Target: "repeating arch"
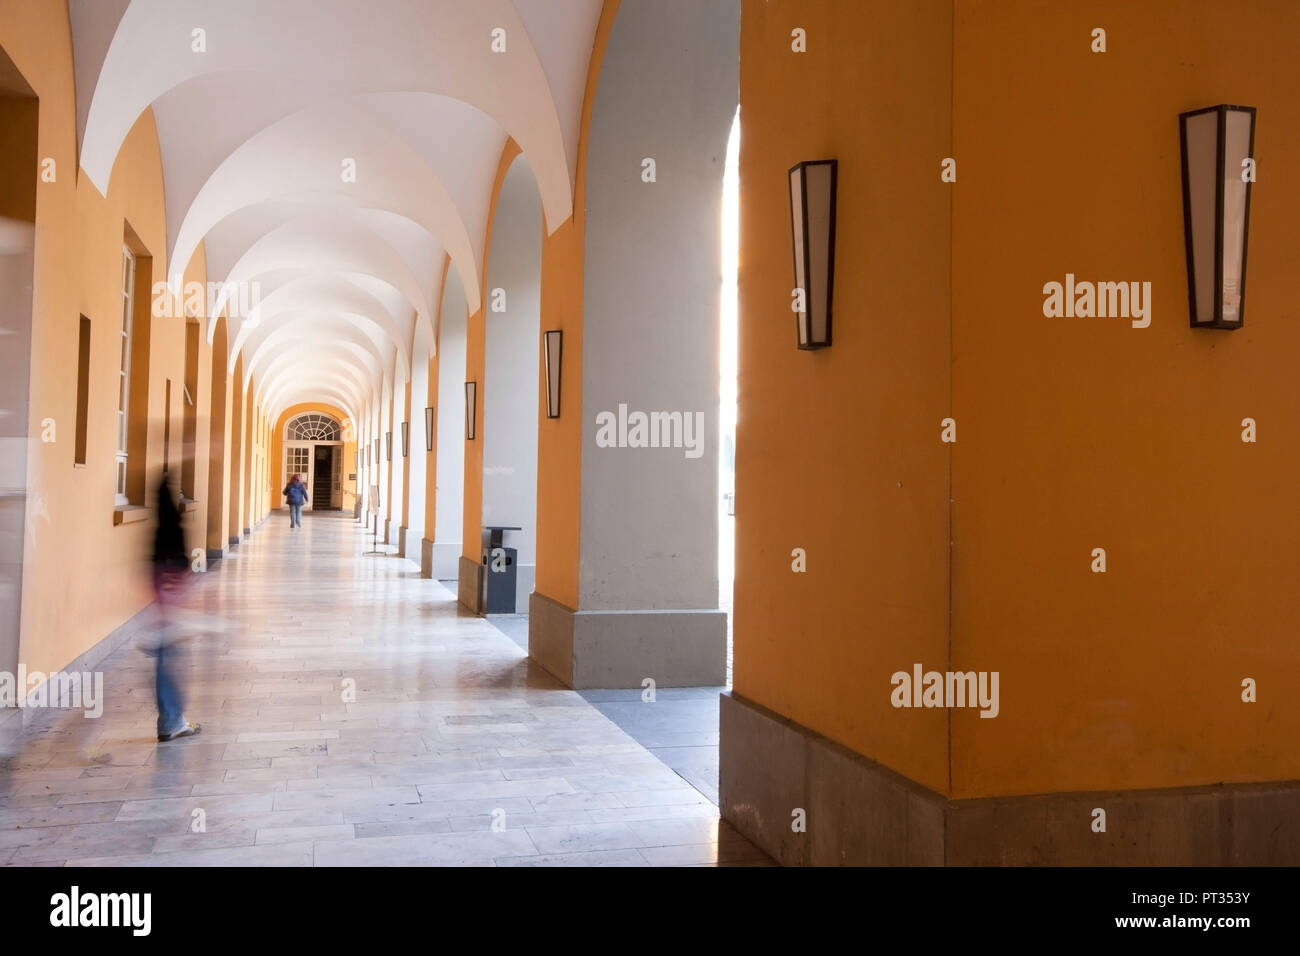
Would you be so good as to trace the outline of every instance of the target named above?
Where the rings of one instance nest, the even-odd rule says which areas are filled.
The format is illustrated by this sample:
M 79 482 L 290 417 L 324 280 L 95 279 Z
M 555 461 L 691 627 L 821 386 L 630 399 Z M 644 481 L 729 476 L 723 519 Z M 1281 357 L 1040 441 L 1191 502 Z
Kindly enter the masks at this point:
M 519 144 L 535 170 L 550 232 L 571 216 L 579 128 L 591 46 L 603 0 L 474 0 L 369 0 L 222 0 L 72 0 L 80 159 L 87 179 L 106 193 L 118 152 L 139 115 L 152 108 L 163 158 L 169 274 L 173 282 L 202 247 L 210 282 L 261 284 L 265 297 L 246 317 L 223 292 L 209 311 L 208 341 L 223 310 L 230 320 L 228 367 L 245 354 L 245 374 L 267 395 L 301 391 L 304 383 L 344 366 L 367 381 L 365 389 L 336 385 L 355 401 L 377 394 L 373 378 L 385 369 L 409 379 L 411 351 L 435 351 L 435 294 L 448 256 L 473 313 L 482 304 L 481 267 L 494 164 L 508 138 Z M 313 354 L 332 358 L 308 371 L 276 359 L 293 336 L 272 334 L 280 326 L 300 328 L 308 312 L 323 320 Z M 355 162 L 355 180 L 342 175 L 344 161 Z

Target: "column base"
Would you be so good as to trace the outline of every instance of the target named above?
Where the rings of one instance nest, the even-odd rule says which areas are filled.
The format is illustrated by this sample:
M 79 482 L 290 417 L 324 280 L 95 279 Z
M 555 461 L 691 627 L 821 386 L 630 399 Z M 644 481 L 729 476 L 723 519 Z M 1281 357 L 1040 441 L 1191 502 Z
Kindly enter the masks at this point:
M 458 576 L 458 602 L 474 614 L 482 615 L 485 609 L 484 590 L 484 566 L 479 562 L 461 555 L 459 559 Z
M 397 554 L 402 557 L 406 557 L 406 548 L 407 534 L 408 530 L 406 526 L 400 526 L 397 535 Z
M 952 800 L 734 693 L 723 693 L 720 705 L 720 808 L 722 816 L 777 861 L 786 865 L 938 865 L 983 866 L 1018 865 L 1184 866 L 1293 865 L 1300 863 L 1300 781 L 1144 790 L 1059 793 Z M 792 831 L 792 812 L 806 810 L 806 833 Z M 1105 809 L 1107 832 L 1093 832 L 1094 808 Z
M 652 678 L 658 687 L 715 686 L 725 683 L 726 613 L 715 609 L 608 611 L 576 611 L 533 590 L 529 597 L 529 651 L 543 668 L 574 689 L 602 688 L 640 688 L 645 677 Z
M 420 559 L 421 577 L 427 579 L 433 578 L 433 556 L 434 542 L 426 538 L 420 538 Z

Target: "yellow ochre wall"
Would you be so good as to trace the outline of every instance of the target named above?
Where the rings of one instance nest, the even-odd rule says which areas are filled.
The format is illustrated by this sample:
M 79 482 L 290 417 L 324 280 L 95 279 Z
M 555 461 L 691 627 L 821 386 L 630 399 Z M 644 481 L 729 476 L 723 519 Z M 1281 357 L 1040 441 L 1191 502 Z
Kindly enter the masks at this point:
M 741 45 L 740 397 L 737 454 L 735 691 L 939 791 L 958 797 L 1290 779 L 1300 775 L 1300 700 L 1294 692 L 1300 521 L 1290 480 L 1300 462 L 1295 356 L 1300 353 L 1300 312 L 1291 287 L 1300 265 L 1293 224 L 1300 215 L 1300 81 L 1292 43 L 1300 31 L 1300 7 L 1278 0 L 1225 5 L 1206 0 L 1064 4 L 1035 0 L 743 2 Z M 1256 106 L 1259 174 L 1251 210 L 1245 327 L 1232 333 L 1189 329 L 1177 114 L 1220 103 Z M 833 347 L 815 354 L 797 352 L 788 301 L 793 284 L 786 169 L 800 159 L 839 159 Z M 1000 716 L 982 720 L 977 709 L 893 709 L 889 676 L 916 663 L 928 670 L 999 671 Z M 1043 285 L 1069 273 L 1086 280 L 1152 283 L 1152 323 L 1043 317 Z M 807 574 L 791 573 L 793 547 L 807 548 Z M 806 29 L 808 53 L 789 52 L 793 28 Z M 956 418 L 957 443 L 940 442 L 941 419 Z M 1242 418 L 1258 421 L 1259 442 L 1241 442 Z M 1241 681 L 1258 681 L 1258 703 L 1241 702 Z M 1092 573 L 1092 548 L 1106 548 L 1107 573 Z M 957 182 L 940 181 L 943 158 L 957 159 Z M 1091 52 L 1093 28 L 1107 30 L 1107 53 Z
M 547 419 L 547 384 L 544 337 L 539 344 L 539 423 L 537 461 L 537 517 L 535 591 L 571 609 L 578 608 L 578 588 L 582 446 L 582 369 L 584 270 L 583 255 L 586 219 L 586 159 L 591 116 L 608 39 L 619 8 L 619 0 L 605 0 L 597 26 L 588 68 L 579 138 L 573 215 L 550 234 L 543 234 L 540 300 L 540 331 L 562 329 L 561 394 L 560 418 Z
M 1300 157 L 1300 5 L 1284 0 L 1227 4 L 1210 0 L 1067 3 L 957 2 L 953 146 L 960 169 L 954 195 L 953 411 L 960 433 L 952 457 L 954 495 L 953 654 L 955 668 L 1001 671 L 1001 715 L 990 721 L 967 711 L 953 713 L 953 790 L 959 795 L 1187 785 L 1300 777 L 1297 623 L 1300 619 L 1300 510 L 1297 506 L 1300 316 L 1297 300 Z M 1178 113 L 1221 103 L 1258 108 L 1244 327 L 1230 332 L 1189 329 Z M 1069 272 L 1086 281 L 1151 281 L 1152 322 L 1143 330 L 1122 319 L 1044 318 L 1042 285 Z M 1092 54 L 1090 33 L 1097 26 L 1107 30 L 1107 53 Z M 1241 680 L 1258 680 L 1258 703 L 1241 702 Z M 1091 550 L 1106 549 L 1107 573 L 1091 573 Z M 1240 441 L 1245 417 L 1258 422 L 1258 443 Z
M 55 160 L 55 181 L 37 183 L 29 442 L 27 520 L 19 658 L 29 671 L 49 672 L 65 666 L 150 602 L 146 568 L 154 531 L 149 520 L 114 524 L 114 485 L 122 246 L 126 222 L 152 257 L 148 289 L 167 276 L 167 254 L 161 160 L 152 111 L 143 113 L 123 143 L 105 197 L 78 170 L 71 39 L 66 3 L 7 3 L 0 6 L 0 44 L 39 97 L 38 156 Z M 178 480 L 184 446 L 185 319 L 178 316 L 149 317 L 149 366 L 132 368 L 132 393 L 147 387 L 146 505 L 151 505 L 162 465 L 165 379 L 172 379 L 170 463 Z M 202 547 L 207 536 L 208 437 L 211 408 L 211 348 L 200 335 L 195 464 L 197 506 L 184 516 L 190 548 Z M 86 466 L 74 466 L 79 318 L 83 314 L 92 321 Z M 185 281 L 207 281 L 202 247 L 185 270 Z M 45 418 L 55 420 L 55 441 L 39 441 Z
M 946 2 L 758 2 L 742 7 L 740 61 L 739 406 L 736 469 L 734 691 L 937 789 L 947 787 L 946 714 L 937 710 L 893 710 L 888 675 L 919 660 L 928 668 L 946 669 L 948 632 L 947 582 L 948 458 L 937 429 L 949 406 L 949 190 L 938 182 L 938 159 L 949 154 L 951 6 Z M 790 291 L 794 285 L 787 169 L 797 161 L 839 159 L 833 347 L 817 352 L 798 351 Z M 791 52 L 791 30 L 806 30 L 808 53 Z M 792 572 L 794 548 L 807 552 L 807 572 Z

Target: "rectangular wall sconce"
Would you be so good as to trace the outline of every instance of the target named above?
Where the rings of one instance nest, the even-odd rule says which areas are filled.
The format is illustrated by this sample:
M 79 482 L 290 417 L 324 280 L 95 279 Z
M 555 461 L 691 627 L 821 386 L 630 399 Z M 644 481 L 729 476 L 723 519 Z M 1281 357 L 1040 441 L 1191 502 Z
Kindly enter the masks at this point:
M 402 452 L 401 453 L 404 458 L 409 456 L 409 422 L 404 421 L 400 423 Z
M 392 462 L 392 441 L 393 435 L 391 429 L 385 433 L 385 461 Z
M 796 311 L 798 349 L 809 350 L 831 346 L 832 338 L 832 310 L 836 216 L 837 160 L 802 161 L 789 169 L 790 200 L 796 288 L 794 292 Z
M 373 444 L 374 452 L 373 460 L 377 465 L 379 461 L 380 449 L 380 441 L 379 437 L 375 437 Z
M 561 379 L 562 345 L 563 330 L 549 330 L 545 332 L 544 349 L 547 396 L 547 417 L 553 419 L 560 418 Z
M 1189 289 L 1190 323 L 1192 328 L 1236 329 L 1243 325 L 1249 212 L 1254 170 L 1253 156 L 1256 110 L 1251 107 L 1221 105 L 1180 114 L 1184 220 Z
M 477 382 L 465 382 L 465 427 L 467 440 L 475 440 L 476 400 Z
M 426 407 L 424 411 L 425 432 L 426 442 L 426 451 L 433 451 L 434 422 L 434 407 Z

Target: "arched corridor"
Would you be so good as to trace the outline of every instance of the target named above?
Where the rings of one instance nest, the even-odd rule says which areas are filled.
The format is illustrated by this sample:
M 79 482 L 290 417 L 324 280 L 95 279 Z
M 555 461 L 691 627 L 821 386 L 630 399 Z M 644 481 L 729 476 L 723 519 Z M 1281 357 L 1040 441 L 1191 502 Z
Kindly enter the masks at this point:
M 1292 479 L 1299 472 L 1300 72 L 1296 0 L 0 0 L 0 865 L 742 865 L 973 868 L 1298 865 L 1300 861 L 1300 519 Z M 913 903 L 958 897 L 950 882 Z
M 466 614 L 447 589 L 423 580 L 412 562 L 364 555 L 370 537 L 350 519 L 321 515 L 305 518 L 301 536 L 280 519 L 269 523 L 234 556 L 196 582 L 174 624 L 195 637 L 186 646 L 190 704 L 204 732 L 191 740 L 154 743 L 153 660 L 147 653 L 158 618 L 147 611 L 121 634 L 122 645 L 103 661 L 105 713 L 96 721 L 72 713 L 46 712 L 25 729 L 2 725 L 6 794 L 0 816 L 0 863 L 122 866 L 281 865 L 679 865 L 764 863 L 768 858 L 719 820 L 717 807 L 575 692 L 567 690 L 487 620 Z M 206 829 L 190 830 L 197 810 Z

